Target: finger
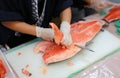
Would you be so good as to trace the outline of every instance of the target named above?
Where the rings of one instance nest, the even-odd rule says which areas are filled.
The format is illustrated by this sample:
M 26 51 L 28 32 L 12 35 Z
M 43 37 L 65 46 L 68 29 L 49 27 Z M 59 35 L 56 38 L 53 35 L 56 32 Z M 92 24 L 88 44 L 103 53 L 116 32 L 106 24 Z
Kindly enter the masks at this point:
M 68 46 L 68 44 L 66 38 L 64 38 L 63 40 L 62 38 L 61 44 L 66 47 Z

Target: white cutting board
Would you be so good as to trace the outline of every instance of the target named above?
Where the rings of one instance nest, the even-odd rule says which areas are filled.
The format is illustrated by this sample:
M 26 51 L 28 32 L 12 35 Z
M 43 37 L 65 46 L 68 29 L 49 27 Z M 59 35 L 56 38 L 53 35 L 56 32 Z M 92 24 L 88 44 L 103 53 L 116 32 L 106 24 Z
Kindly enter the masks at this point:
M 38 39 L 32 41 L 28 43 L 24 44 L 9 51 L 8 52 L 6 55 L 7 58 L 10 63 L 14 69 L 20 77 L 21 78 L 67 78 L 70 74 L 80 70 L 84 69 L 92 64 L 110 54 L 116 52 L 113 50 L 119 49 L 120 47 L 120 39 L 117 38 L 107 31 L 105 30 L 104 32 L 100 32 L 92 41 L 93 43 L 88 46 L 91 49 L 95 51 L 96 52 L 92 52 L 85 50 L 83 50 L 73 57 L 67 60 L 63 61 L 48 65 L 49 66 L 44 65 L 44 64 L 41 57 L 42 55 L 41 53 L 37 54 L 33 52 L 33 48 L 35 47 L 36 43 L 40 42 L 38 40 Z M 32 73 L 32 76 L 28 77 L 21 73 L 21 69 L 24 68 L 25 68 L 26 65 L 30 65 L 29 66 L 28 70 Z M 18 56 L 18 53 L 20 53 L 22 54 Z M 68 65 L 69 62 L 72 65 Z

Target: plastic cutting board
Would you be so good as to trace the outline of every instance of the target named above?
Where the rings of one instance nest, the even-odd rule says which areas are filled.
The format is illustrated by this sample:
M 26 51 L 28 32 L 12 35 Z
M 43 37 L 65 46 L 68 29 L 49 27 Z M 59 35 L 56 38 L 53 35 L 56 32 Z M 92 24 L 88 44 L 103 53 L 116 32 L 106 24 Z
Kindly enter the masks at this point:
M 77 71 L 82 70 L 91 65 L 99 60 L 104 58 L 111 54 L 116 52 L 115 50 L 119 49 L 120 47 L 120 39 L 117 38 L 106 30 L 103 32 L 99 32 L 96 36 L 92 41 L 93 43 L 88 46 L 88 48 L 89 48 L 95 51 L 96 52 L 92 52 L 85 50 L 80 51 L 78 54 L 67 60 L 51 64 L 48 65 L 48 66 L 44 64 L 41 57 L 42 57 L 42 54 L 39 53 L 39 54 L 34 53 L 33 49 L 37 43 L 41 41 L 41 39 L 36 39 L 34 40 L 17 47 L 12 49 L 7 52 L 6 56 L 9 62 L 14 69 L 16 71 L 20 78 L 66 78 L 70 77 L 71 74 Z M 29 77 L 23 74 L 21 71 L 24 67 L 25 69 L 27 65 L 28 66 L 27 69 L 32 75 Z

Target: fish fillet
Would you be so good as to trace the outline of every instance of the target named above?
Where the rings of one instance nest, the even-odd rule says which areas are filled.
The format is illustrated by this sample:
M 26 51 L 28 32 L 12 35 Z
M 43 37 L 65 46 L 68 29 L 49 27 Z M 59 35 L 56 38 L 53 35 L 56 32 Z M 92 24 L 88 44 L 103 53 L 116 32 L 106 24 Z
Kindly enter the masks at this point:
M 120 19 L 120 6 L 116 6 L 116 7 L 111 8 L 109 12 L 104 18 L 107 22 L 111 22 L 115 20 Z
M 5 76 L 6 72 L 7 72 L 2 60 L 0 58 L 0 78 L 5 78 Z
M 47 64 L 56 62 L 64 60 L 69 58 L 77 54 L 81 49 L 82 48 L 79 48 L 76 46 L 73 45 L 76 44 L 76 43 L 82 46 L 86 45 L 87 42 L 91 41 L 100 30 L 102 28 L 103 22 L 102 22 L 98 20 L 92 20 L 94 21 L 80 22 L 80 21 L 71 25 L 71 30 L 70 32 L 72 37 L 73 43 L 70 47 L 66 48 L 62 48 L 64 47 L 61 45 L 57 45 L 56 43 L 48 41 L 42 41 L 40 42 L 36 45 L 34 50 L 38 52 L 40 52 L 44 53 L 42 58 L 43 58 L 44 63 Z M 56 30 L 59 31 L 61 30 Z M 55 34 L 58 35 L 60 34 Z
M 60 32 L 58 28 L 54 23 L 50 23 L 50 25 L 53 29 L 54 31 L 54 35 L 55 43 L 59 45 L 63 37 L 63 35 L 61 31 Z

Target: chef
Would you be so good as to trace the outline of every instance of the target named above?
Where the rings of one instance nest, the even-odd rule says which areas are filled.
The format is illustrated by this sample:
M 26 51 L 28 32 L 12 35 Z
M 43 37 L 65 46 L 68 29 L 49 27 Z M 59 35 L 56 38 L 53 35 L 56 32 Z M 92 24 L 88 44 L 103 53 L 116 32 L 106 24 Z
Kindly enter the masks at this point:
M 61 42 L 64 46 L 69 46 L 72 42 L 71 36 L 70 34 L 70 30 L 71 14 L 71 10 L 70 6 L 72 5 L 72 0 L 0 0 L 0 44 L 4 45 L 5 44 L 6 44 L 11 47 L 11 48 L 16 46 L 20 44 L 35 38 L 38 37 L 43 38 L 41 39 L 53 41 L 54 33 L 54 31 L 50 28 L 49 23 L 52 19 L 53 18 L 59 16 L 61 20 L 60 29 L 63 33 L 63 38 Z

